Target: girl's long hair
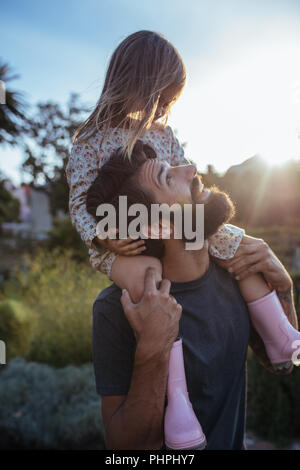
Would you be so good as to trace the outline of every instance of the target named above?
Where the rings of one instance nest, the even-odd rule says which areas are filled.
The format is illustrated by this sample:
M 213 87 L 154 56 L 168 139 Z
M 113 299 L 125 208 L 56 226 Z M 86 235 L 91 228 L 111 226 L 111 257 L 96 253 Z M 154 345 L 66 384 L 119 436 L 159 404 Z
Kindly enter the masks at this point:
M 122 41 L 114 52 L 110 60 L 102 92 L 94 110 L 85 122 L 80 125 L 73 137 L 73 142 L 83 142 L 101 129 L 103 132 L 100 147 L 110 128 L 119 128 L 123 131 L 128 130 L 128 138 L 124 139 L 125 132 L 123 132 L 123 150 L 130 158 L 135 144 L 144 131 L 151 126 L 158 106 L 161 93 L 169 87 L 174 91 L 174 98 L 164 111 L 164 116 L 163 126 L 167 124 L 170 107 L 180 94 L 184 86 L 186 78 L 186 71 L 181 57 L 176 49 L 163 35 L 145 30 L 130 35 Z

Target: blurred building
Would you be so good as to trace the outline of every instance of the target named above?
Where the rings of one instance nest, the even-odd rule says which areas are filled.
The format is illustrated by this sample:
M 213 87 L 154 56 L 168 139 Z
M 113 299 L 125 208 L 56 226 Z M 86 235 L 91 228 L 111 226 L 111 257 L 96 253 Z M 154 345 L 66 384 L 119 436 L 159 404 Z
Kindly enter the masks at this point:
M 5 184 L 6 189 L 12 193 L 20 202 L 19 222 L 7 222 L 2 224 L 2 228 L 4 232 L 9 232 L 15 235 L 41 240 L 47 238 L 47 232 L 52 229 L 52 218 L 50 210 L 50 204 L 48 195 L 43 187 L 37 188 L 33 188 L 29 185 L 24 183 L 19 187 L 15 188 L 10 181 L 6 181 Z

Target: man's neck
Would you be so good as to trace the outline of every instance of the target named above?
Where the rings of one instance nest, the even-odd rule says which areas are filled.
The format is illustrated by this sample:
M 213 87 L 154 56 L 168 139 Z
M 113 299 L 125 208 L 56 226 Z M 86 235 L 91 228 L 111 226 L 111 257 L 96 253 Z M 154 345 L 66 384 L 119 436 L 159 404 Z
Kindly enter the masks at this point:
M 209 266 L 209 261 L 208 246 L 206 242 L 203 248 L 197 251 L 193 250 L 185 250 L 183 240 L 171 239 L 169 240 L 165 240 L 165 253 L 162 260 L 163 270 L 163 277 L 174 282 L 186 282 L 194 280 L 204 275 Z

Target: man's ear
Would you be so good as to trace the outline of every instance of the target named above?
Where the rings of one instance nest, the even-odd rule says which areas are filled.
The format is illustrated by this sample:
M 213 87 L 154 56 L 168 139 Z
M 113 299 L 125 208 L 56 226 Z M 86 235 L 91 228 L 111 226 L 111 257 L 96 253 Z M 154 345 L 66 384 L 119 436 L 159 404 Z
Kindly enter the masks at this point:
M 153 223 L 150 225 L 145 225 L 141 227 L 141 232 L 144 236 L 144 237 L 152 239 L 170 239 L 173 234 L 173 227 L 171 223 L 163 220 L 157 223 Z

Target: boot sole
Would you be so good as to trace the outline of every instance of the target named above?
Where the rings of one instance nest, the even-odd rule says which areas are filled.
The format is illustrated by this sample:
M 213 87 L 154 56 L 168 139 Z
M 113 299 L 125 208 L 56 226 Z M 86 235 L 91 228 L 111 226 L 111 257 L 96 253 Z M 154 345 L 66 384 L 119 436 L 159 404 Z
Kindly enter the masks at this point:
M 183 447 L 181 443 L 181 445 L 179 444 L 175 445 L 175 443 L 173 447 L 168 446 L 166 442 L 166 449 L 169 450 L 204 450 L 207 445 L 207 442 L 205 437 L 204 441 L 201 442 L 191 447 Z

